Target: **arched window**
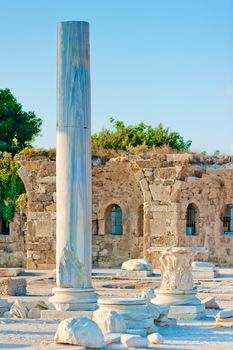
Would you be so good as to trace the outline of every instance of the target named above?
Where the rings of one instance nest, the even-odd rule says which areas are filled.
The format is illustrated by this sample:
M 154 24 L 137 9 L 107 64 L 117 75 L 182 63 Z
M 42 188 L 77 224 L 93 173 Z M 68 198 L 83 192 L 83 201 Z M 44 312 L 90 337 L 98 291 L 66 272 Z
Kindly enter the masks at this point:
M 112 204 L 106 209 L 105 216 L 105 230 L 107 234 L 118 235 L 122 235 L 123 233 L 122 213 L 121 207 L 120 206 L 116 204 Z
M 230 205 L 227 205 L 224 212 L 223 221 L 223 230 L 224 234 L 233 234 L 233 204 L 228 204 Z
M 5 219 L 0 218 L 0 234 L 3 235 L 9 235 L 10 233 L 10 225 L 9 221 L 3 220 Z
M 197 235 L 198 225 L 198 212 L 196 206 L 193 204 L 189 204 L 187 208 L 186 215 L 186 235 L 190 236 L 191 235 Z
M 122 211 L 119 205 L 113 204 L 111 208 L 111 234 L 116 235 L 122 235 L 123 231 L 122 222 Z
M 138 211 L 138 236 L 141 237 L 143 236 L 143 230 L 144 214 L 144 209 L 143 204 L 139 206 Z

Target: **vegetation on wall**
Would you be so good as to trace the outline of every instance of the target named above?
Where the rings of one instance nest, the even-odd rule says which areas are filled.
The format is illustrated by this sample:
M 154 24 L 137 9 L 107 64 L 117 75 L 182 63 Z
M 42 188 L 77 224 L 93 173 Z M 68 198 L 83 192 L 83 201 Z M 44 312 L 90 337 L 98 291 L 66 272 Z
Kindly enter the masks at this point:
M 0 89 L 0 151 L 4 152 L 4 151 L 12 153 L 14 155 L 23 149 L 27 147 L 31 147 L 31 143 L 35 138 L 40 133 L 41 129 L 42 120 L 36 116 L 34 112 L 25 112 L 22 108 L 22 106 L 13 95 L 9 89 Z
M 164 128 L 161 122 L 157 127 L 153 128 L 151 125 L 147 125 L 143 123 L 139 123 L 138 125 L 131 125 L 125 126 L 124 122 L 120 121 L 117 121 L 110 117 L 110 122 L 114 130 L 111 130 L 104 128 L 98 133 L 92 134 L 92 149 L 94 155 L 98 155 L 98 152 L 103 149 L 110 150 L 123 150 L 128 151 L 134 153 L 135 149 L 139 151 L 139 152 L 143 152 L 150 148 L 157 147 L 168 146 L 172 149 L 177 150 L 188 150 L 191 144 L 190 140 L 184 142 L 184 138 L 177 132 L 173 131 L 168 128 Z
M 9 89 L 0 89 L 0 217 L 8 221 L 12 219 L 17 206 L 21 214 L 26 204 L 26 195 L 24 194 L 25 190 L 22 182 L 17 173 L 19 165 L 14 157 L 14 155 L 22 150 L 26 147 L 29 148 L 36 136 L 40 133 L 41 129 L 42 120 L 36 116 L 34 112 L 25 112 L 20 104 Z
M 22 182 L 17 173 L 19 166 L 16 160 L 13 159 L 11 153 L 5 152 L 0 152 L 0 217 L 8 221 L 12 220 L 17 204 L 18 203 L 19 210 L 22 211 L 26 205 L 26 199 L 22 197 L 20 201 L 19 199 L 21 194 L 25 192 L 24 186 Z

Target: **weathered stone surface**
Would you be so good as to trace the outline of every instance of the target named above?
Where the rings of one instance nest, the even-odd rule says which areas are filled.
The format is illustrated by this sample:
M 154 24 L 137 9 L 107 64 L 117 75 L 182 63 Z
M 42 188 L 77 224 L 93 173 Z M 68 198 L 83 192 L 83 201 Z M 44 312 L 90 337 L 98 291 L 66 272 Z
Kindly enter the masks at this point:
M 152 275 L 152 271 L 135 271 L 123 270 L 119 270 L 118 272 L 117 270 L 116 276 L 117 278 L 132 279 L 136 279 L 142 277 L 147 277 Z
M 153 333 L 149 335 L 148 336 L 147 338 L 150 344 L 160 344 L 164 343 L 164 340 L 161 334 L 157 333 Z
M 26 279 L 24 278 L 19 278 L 15 279 L 9 278 L 3 278 L 1 279 L 0 280 L 0 295 L 5 296 L 7 295 L 12 296 L 22 296 L 26 295 L 27 290 L 27 286 Z
M 41 310 L 38 308 L 31 308 L 28 312 L 27 318 L 28 317 L 30 319 L 38 319 L 40 318 L 40 314 Z
M 123 317 L 118 313 L 114 311 L 101 311 L 101 309 L 99 309 L 93 312 L 93 321 L 95 321 L 99 326 L 104 333 L 124 333 L 126 330 L 126 323 Z
M 126 261 L 122 264 L 121 268 L 122 270 L 133 271 L 152 271 L 152 268 L 150 264 L 148 264 L 145 260 L 141 259 L 133 259 Z
M 193 261 L 192 264 L 192 269 L 210 269 L 212 270 L 216 268 L 215 264 L 209 262 L 197 261 Z
M 82 346 L 92 348 L 98 348 L 104 346 L 104 337 L 102 332 L 98 325 L 93 321 L 86 318 L 73 318 L 67 319 L 62 321 L 59 325 L 54 339 L 55 343 L 62 344 L 66 344 Z
M 15 277 L 22 273 L 23 271 L 24 273 L 24 269 L 22 268 L 0 268 L 0 277 Z
M 28 312 L 26 307 L 22 301 L 18 299 L 17 299 L 13 305 L 11 307 L 10 312 L 10 316 L 13 318 L 23 318 L 23 319 L 27 318 Z
M 155 297 L 155 290 L 154 288 L 151 288 L 147 289 L 143 291 L 142 290 L 141 297 L 142 299 L 146 299 L 150 301 L 152 299 Z
M 233 317 L 233 309 L 226 309 L 219 311 L 219 312 L 216 316 L 216 318 L 225 319 L 225 318 L 229 318 Z
M 200 302 L 204 305 L 205 305 L 205 308 L 210 309 L 219 309 L 219 306 L 215 299 L 215 297 L 208 297 L 204 299 Z
M 135 335 L 123 334 L 121 337 L 121 343 L 126 347 L 144 347 L 148 345 L 149 343 L 147 339 L 148 338 L 143 338 L 143 337 L 139 335 Z
M 135 328 L 153 328 L 154 324 L 154 322 L 153 318 L 145 318 L 147 319 L 135 320 L 126 320 L 126 324 L 128 330 L 129 327 L 130 329 Z

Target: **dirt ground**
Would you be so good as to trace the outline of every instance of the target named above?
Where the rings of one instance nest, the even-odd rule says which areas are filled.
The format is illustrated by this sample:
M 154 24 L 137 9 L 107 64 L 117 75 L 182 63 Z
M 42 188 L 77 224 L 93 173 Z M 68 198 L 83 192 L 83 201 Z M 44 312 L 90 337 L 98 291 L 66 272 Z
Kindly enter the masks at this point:
M 204 350 L 211 348 L 211 350 L 233 350 L 233 328 L 215 328 L 214 325 L 216 311 L 207 310 L 207 318 L 200 320 L 192 320 L 179 321 L 177 326 L 164 327 L 160 327 L 159 331 L 164 337 L 165 343 L 155 347 L 156 349 L 185 350 Z M 79 347 L 73 346 L 58 346 L 53 344 L 53 339 L 59 322 L 55 321 L 35 320 L 15 320 L 2 318 L 0 321 L 0 349 L 21 349 L 25 348 L 30 349 L 80 349 Z M 143 289 L 158 287 L 160 282 L 160 275 L 158 270 L 153 277 L 120 280 L 116 279 L 116 269 L 100 269 L 93 269 L 93 284 L 100 296 L 111 297 L 119 296 L 124 297 L 139 297 Z M 218 278 L 213 280 L 200 281 L 196 281 L 199 299 L 203 299 L 208 296 L 215 296 L 221 308 L 233 308 L 233 269 L 220 269 L 220 274 Z M 23 300 L 48 300 L 52 293 L 52 288 L 55 287 L 55 277 L 53 271 L 26 271 L 24 274 L 28 284 L 27 293 L 26 297 L 19 297 Z M 121 346 L 119 344 L 112 344 L 106 348 L 115 350 Z M 17 297 L 5 297 L 10 301 L 14 301 Z

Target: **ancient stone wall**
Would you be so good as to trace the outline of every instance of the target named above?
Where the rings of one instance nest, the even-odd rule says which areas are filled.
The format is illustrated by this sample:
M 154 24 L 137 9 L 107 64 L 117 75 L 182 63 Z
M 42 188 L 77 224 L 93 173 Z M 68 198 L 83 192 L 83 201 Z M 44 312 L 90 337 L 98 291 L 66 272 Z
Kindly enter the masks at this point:
M 94 166 L 92 172 L 93 196 L 93 260 L 94 264 L 108 266 L 117 265 L 130 258 L 134 258 L 143 257 L 143 196 L 140 184 L 136 178 L 134 172 L 131 168 L 129 162 L 124 159 L 113 159 L 105 165 Z M 110 218 L 109 208 L 114 204 L 118 205 L 122 210 L 122 215 L 123 231 L 122 235 L 113 235 L 108 229 L 108 222 Z
M 0 237 L 0 266 L 5 267 L 24 267 L 26 263 L 26 258 L 25 235 L 25 226 L 26 216 L 24 212 L 21 216 L 19 212 L 15 212 L 13 220 L 10 224 L 9 235 L 5 235 L 1 234 Z
M 24 183 L 27 193 L 27 220 L 25 232 L 26 244 L 26 267 L 29 269 L 51 269 L 55 268 L 56 245 L 56 203 L 56 167 L 55 154 L 53 153 L 39 154 L 41 153 L 36 153 L 29 156 L 21 156 L 19 160 L 21 165 L 19 172 L 20 177 Z
M 196 177 L 187 177 L 181 186 L 179 199 L 180 205 L 180 216 L 177 225 L 178 244 L 184 246 L 203 246 L 208 247 L 210 253 L 205 256 L 202 256 L 202 259 L 209 260 L 218 263 L 233 263 L 233 235 L 228 235 L 224 234 L 223 223 L 223 216 L 226 206 L 233 203 L 233 169 L 228 170 L 219 168 L 215 170 L 207 170 L 200 178 Z M 197 229 L 197 234 L 193 236 L 189 236 L 182 234 L 185 230 L 186 220 L 186 210 L 189 203 L 193 203 L 196 207 L 198 212 Z
M 150 157 L 127 155 L 109 160 L 104 163 L 99 159 L 95 160 L 92 170 L 93 193 L 92 197 L 93 203 L 92 221 L 93 225 L 93 263 L 100 266 L 109 266 L 118 265 L 128 258 L 144 257 L 155 266 L 158 266 L 158 260 L 159 256 L 149 250 L 153 246 L 204 246 L 210 248 L 207 256 L 200 256 L 201 259 L 224 263 L 233 263 L 233 235 L 224 235 L 222 219 L 224 210 L 227 204 L 233 203 L 233 167 L 211 167 L 194 159 L 193 154 L 187 154 L 155 154 Z M 28 268 L 55 268 L 55 204 L 56 200 L 55 183 L 55 153 L 36 154 L 28 156 L 21 156 L 20 161 L 21 165 L 20 175 L 24 182 L 28 195 L 27 220 L 25 235 Z M 112 205 L 118 205 L 122 211 L 122 235 L 113 234 L 109 228 L 109 223 Z M 198 214 L 197 231 L 195 235 L 186 236 L 186 212 L 189 204 L 194 204 Z

